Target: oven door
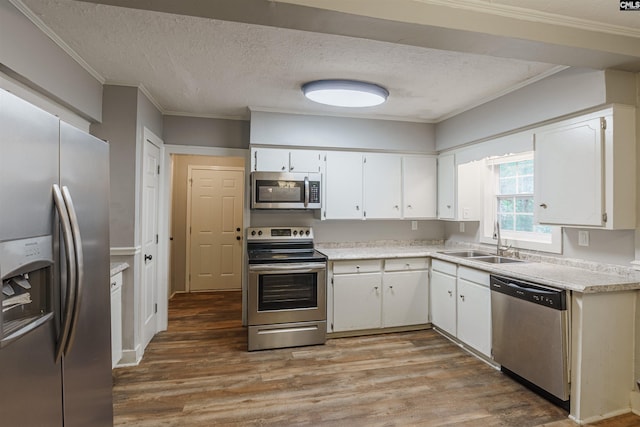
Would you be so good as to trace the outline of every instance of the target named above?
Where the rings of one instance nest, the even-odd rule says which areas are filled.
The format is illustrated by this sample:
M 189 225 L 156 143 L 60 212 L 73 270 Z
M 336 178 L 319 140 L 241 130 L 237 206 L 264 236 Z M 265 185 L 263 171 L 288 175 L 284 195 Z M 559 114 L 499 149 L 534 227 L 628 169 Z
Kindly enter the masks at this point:
M 308 321 L 326 320 L 326 263 L 295 263 L 261 264 L 249 265 L 248 300 L 248 319 L 249 325 L 259 325 Z

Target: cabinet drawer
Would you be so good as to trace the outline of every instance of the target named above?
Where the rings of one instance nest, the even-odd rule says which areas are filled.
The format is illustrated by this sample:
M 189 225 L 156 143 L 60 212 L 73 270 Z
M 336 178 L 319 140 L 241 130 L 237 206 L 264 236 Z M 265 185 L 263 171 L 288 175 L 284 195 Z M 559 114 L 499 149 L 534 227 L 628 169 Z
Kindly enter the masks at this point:
M 447 274 L 456 276 L 457 267 L 457 264 L 439 260 L 437 259 L 433 259 L 432 262 L 432 269 Z
M 483 271 L 470 268 L 461 265 L 458 269 L 458 277 L 462 279 L 488 287 L 489 287 L 490 277 L 489 273 Z
M 333 270 L 334 274 L 349 274 L 356 273 L 377 272 L 381 270 L 381 260 L 374 259 L 376 260 L 367 260 L 345 261 L 335 261 L 333 264 Z
M 110 288 L 112 292 L 116 290 L 122 286 L 123 280 L 123 273 L 121 272 L 111 276 L 110 281 Z
M 428 269 L 428 260 L 425 256 L 425 258 L 409 258 L 387 259 L 384 266 L 385 271 L 394 271 L 415 270 Z

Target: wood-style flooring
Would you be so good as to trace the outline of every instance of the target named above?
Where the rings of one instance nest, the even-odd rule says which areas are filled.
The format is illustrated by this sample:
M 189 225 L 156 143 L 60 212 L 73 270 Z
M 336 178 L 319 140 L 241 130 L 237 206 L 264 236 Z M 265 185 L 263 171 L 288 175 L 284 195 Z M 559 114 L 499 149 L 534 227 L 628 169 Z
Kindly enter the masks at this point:
M 177 294 L 169 303 L 169 331 L 160 333 L 151 341 L 139 366 L 115 369 L 114 374 L 114 409 L 116 426 L 413 426 L 515 426 L 576 427 L 574 423 L 567 419 L 567 412 L 549 403 L 463 350 L 432 330 L 327 340 L 327 345 L 251 352 L 246 352 L 246 330 L 241 325 L 241 296 L 239 292 Z M 640 426 L 640 416 L 626 415 L 594 425 L 616 427 Z

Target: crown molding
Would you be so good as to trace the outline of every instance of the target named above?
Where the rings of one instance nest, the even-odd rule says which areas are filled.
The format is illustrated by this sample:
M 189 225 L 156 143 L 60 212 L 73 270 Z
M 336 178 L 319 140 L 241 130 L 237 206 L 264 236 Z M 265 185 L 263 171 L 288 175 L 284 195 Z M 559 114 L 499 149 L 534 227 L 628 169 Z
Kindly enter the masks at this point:
M 105 82 L 105 78 L 93 68 L 65 42 L 49 27 L 32 11 L 20 0 L 8 0 L 35 25 L 57 45 L 74 60 L 93 77 L 103 85 Z
M 243 121 L 247 121 L 250 119 L 245 115 L 240 116 L 236 115 L 231 115 L 209 114 L 197 114 L 185 112 L 173 111 L 165 111 L 162 115 L 169 116 L 180 116 L 185 117 L 204 118 L 211 119 L 228 120 Z
M 610 24 L 578 18 L 513 6 L 496 4 L 488 1 L 476 0 L 415 0 L 421 3 L 432 5 L 465 10 L 480 13 L 490 14 L 503 17 L 555 25 L 610 34 L 629 37 L 640 37 L 640 29 Z
M 379 114 L 350 114 L 342 112 L 338 113 L 334 113 L 325 111 L 311 111 L 291 110 L 265 107 L 249 106 L 249 110 L 252 112 L 260 112 L 286 114 L 297 115 L 318 116 L 345 118 L 372 120 L 380 120 L 417 123 L 433 124 L 438 122 L 436 120 L 422 119 L 415 117 L 409 117 L 405 118 L 398 116 Z

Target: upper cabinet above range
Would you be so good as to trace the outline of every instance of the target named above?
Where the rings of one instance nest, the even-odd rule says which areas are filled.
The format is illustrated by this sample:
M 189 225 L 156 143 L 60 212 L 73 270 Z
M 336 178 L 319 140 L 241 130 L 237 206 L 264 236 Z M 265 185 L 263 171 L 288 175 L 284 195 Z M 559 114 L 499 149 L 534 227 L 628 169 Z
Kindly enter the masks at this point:
M 615 105 L 606 109 L 543 127 L 534 130 L 535 140 L 535 212 L 538 221 L 543 224 L 596 227 L 608 229 L 635 229 L 636 171 L 636 151 L 635 108 Z
M 315 150 L 291 149 L 273 148 L 251 147 L 251 171 L 278 172 L 312 172 L 317 173 L 321 171 L 322 161 L 322 152 Z

